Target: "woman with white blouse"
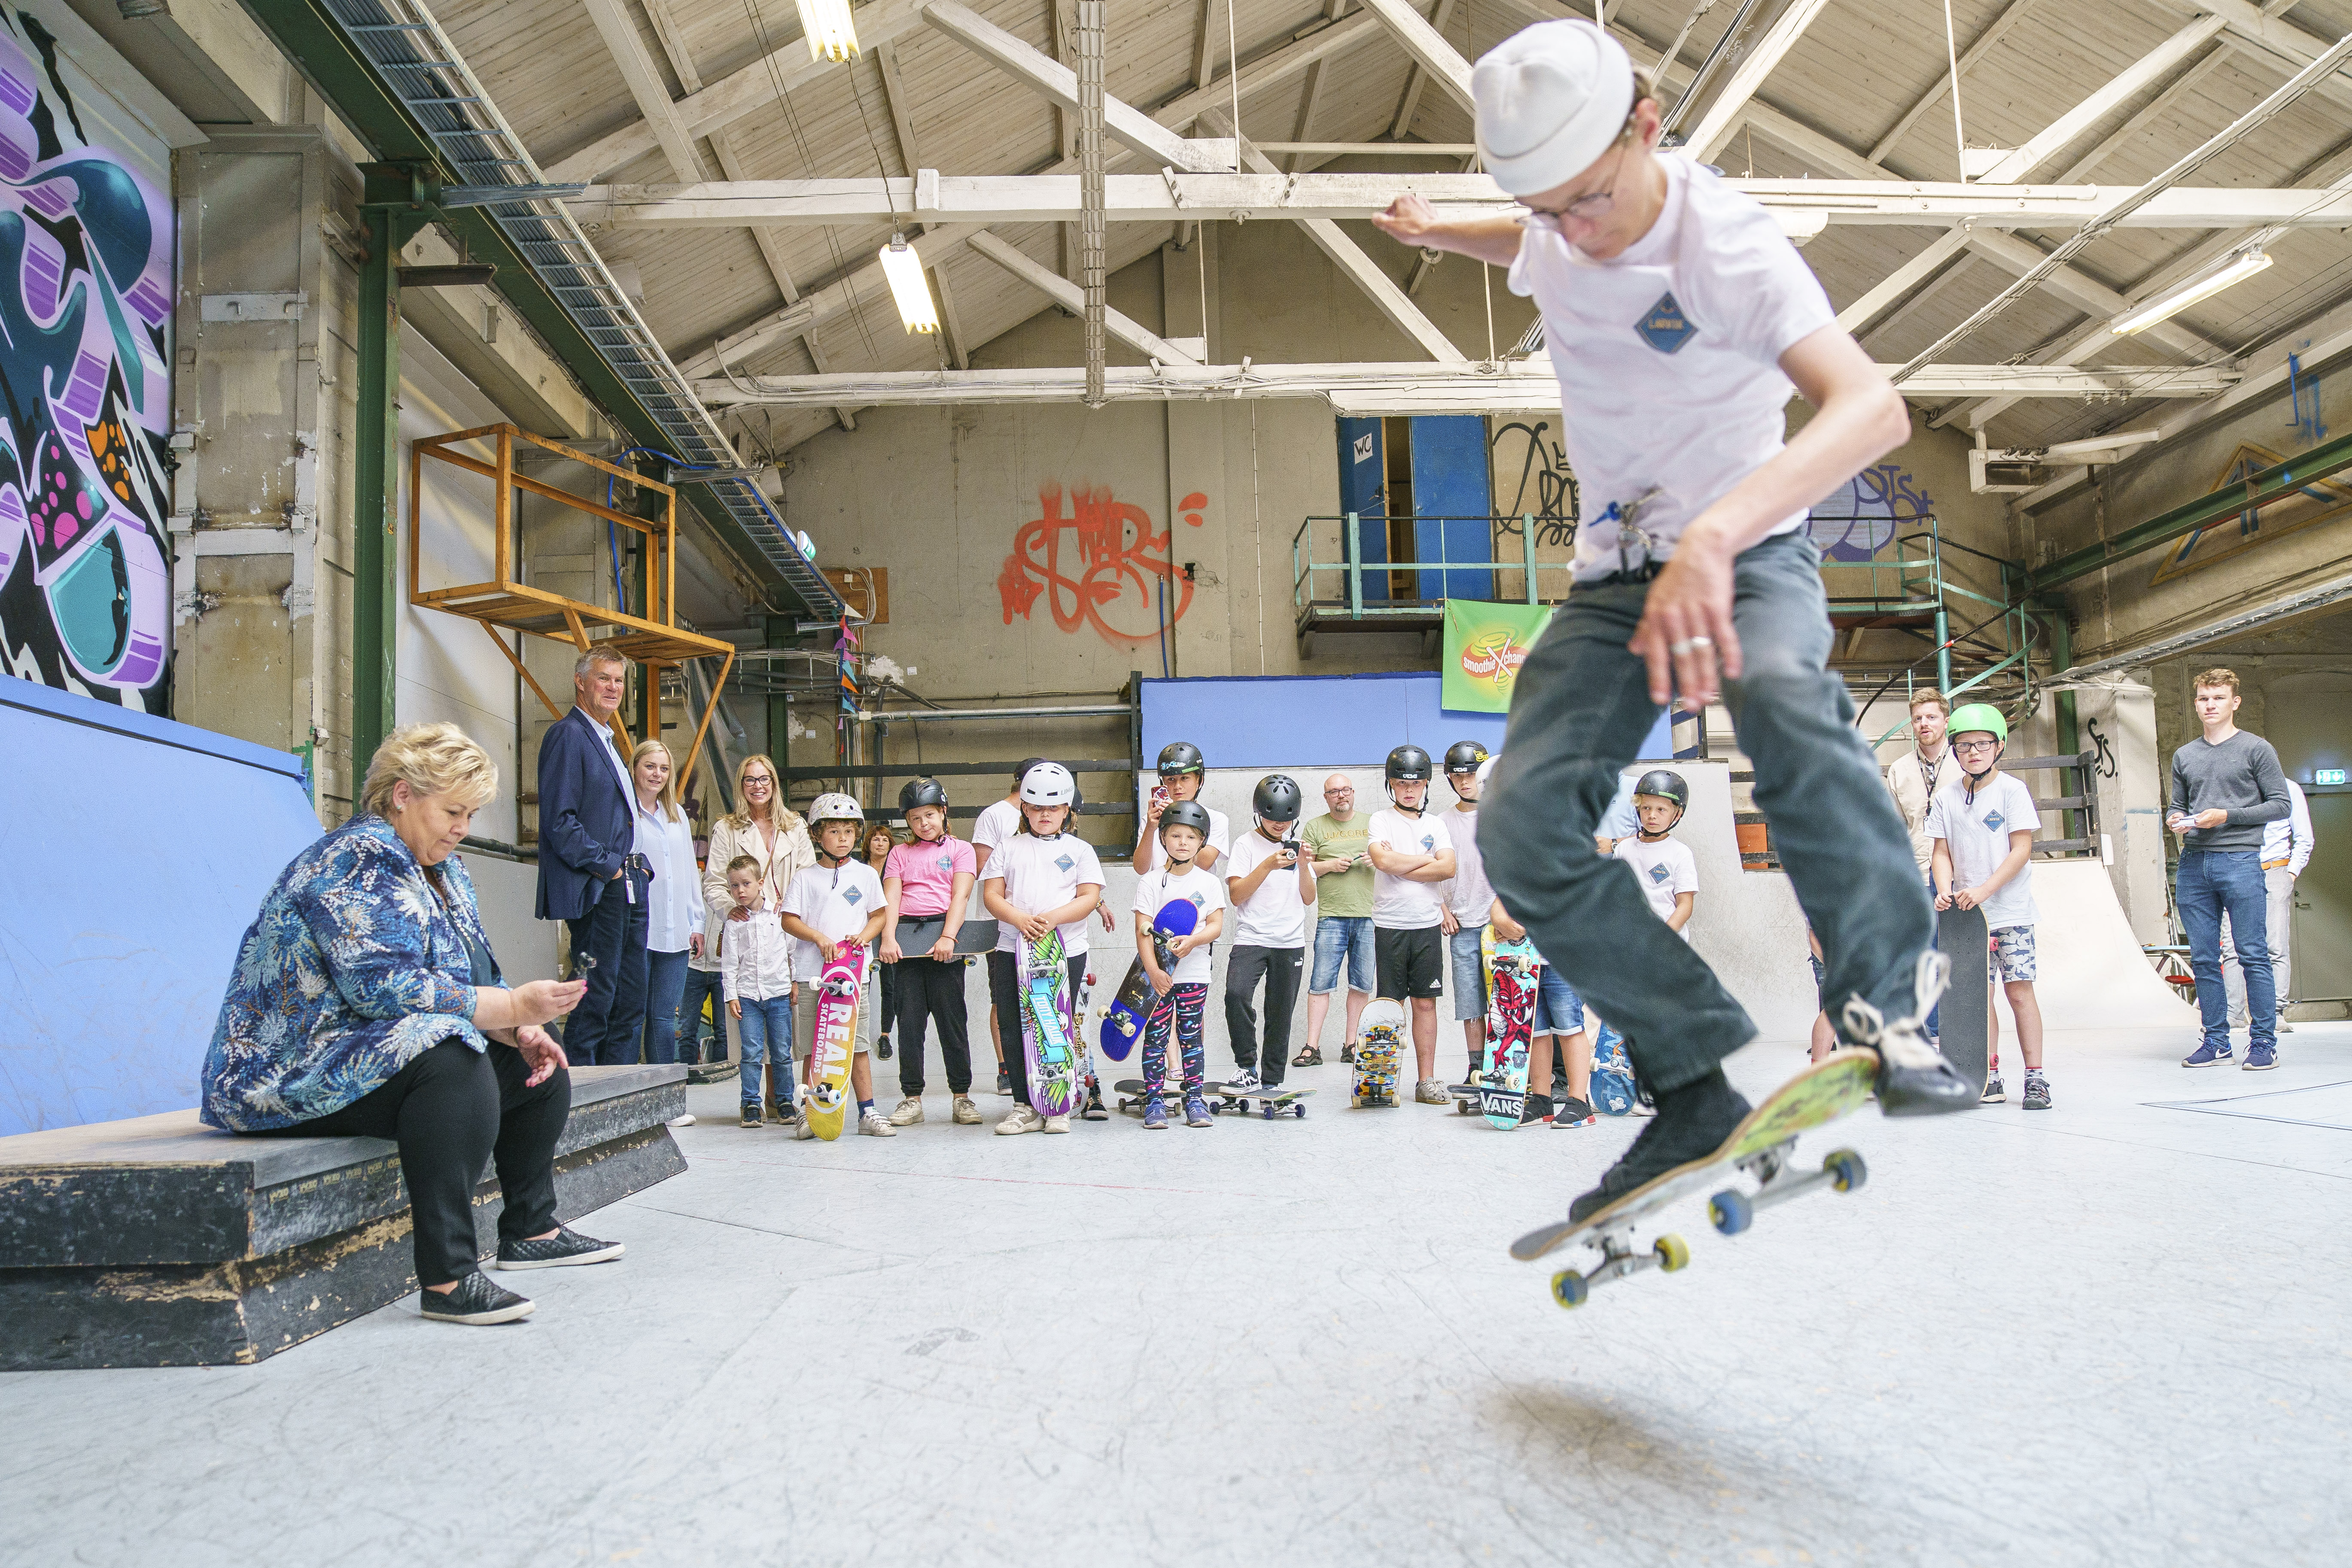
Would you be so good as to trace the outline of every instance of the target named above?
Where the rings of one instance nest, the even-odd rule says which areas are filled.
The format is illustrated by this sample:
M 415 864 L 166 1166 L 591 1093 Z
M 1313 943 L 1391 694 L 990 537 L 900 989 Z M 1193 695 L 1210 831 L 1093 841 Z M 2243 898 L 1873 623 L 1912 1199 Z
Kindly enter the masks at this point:
M 676 1061 L 679 1005 L 690 957 L 703 947 L 700 872 L 696 861 L 691 826 L 677 799 L 672 756 L 662 741 L 647 740 L 635 746 L 630 766 L 638 821 L 637 841 L 653 871 L 647 892 L 646 1013 L 643 1060 L 666 1065 Z
M 814 850 L 803 818 L 783 804 L 780 777 L 772 761 L 766 754 L 752 754 L 740 763 L 735 782 L 736 811 L 718 820 L 709 837 L 702 881 L 704 907 L 704 957 L 694 962 L 716 968 L 733 903 L 725 869 L 738 855 L 750 855 L 761 868 L 760 908 L 781 909 L 784 892 L 795 872 L 816 862 Z M 766 1100 L 770 1112 L 779 1119 L 790 1104 L 789 1065 L 771 1072 Z

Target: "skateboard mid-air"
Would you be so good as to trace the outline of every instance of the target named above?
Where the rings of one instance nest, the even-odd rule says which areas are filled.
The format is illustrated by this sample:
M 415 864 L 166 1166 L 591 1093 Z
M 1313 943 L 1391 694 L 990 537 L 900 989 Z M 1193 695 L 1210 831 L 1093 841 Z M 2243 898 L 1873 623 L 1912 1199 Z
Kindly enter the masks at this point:
M 1367 1005 L 1362 1014 L 1352 1061 L 1351 1100 L 1357 1106 L 1396 1106 L 1400 1056 L 1403 1047 L 1407 1021 L 1402 1005 L 1392 999 L 1377 999 Z
M 1799 1172 L 1793 1159 L 1797 1134 L 1843 1116 L 1866 1101 L 1880 1064 L 1876 1052 L 1842 1047 L 1812 1065 L 1760 1101 L 1714 1153 L 1665 1173 L 1580 1221 L 1567 1220 L 1529 1232 L 1510 1245 L 1512 1257 L 1531 1262 L 1563 1246 L 1578 1242 L 1599 1252 L 1598 1264 L 1556 1273 L 1549 1283 L 1556 1302 L 1570 1309 L 1583 1304 L 1593 1287 L 1654 1267 L 1670 1273 L 1685 1267 L 1690 1254 L 1679 1235 L 1661 1234 L 1645 1248 L 1636 1247 L 1631 1233 L 1641 1221 L 1687 1195 L 1714 1186 L 1708 1215 L 1717 1230 L 1728 1237 L 1748 1229 L 1758 1211 L 1824 1186 L 1848 1193 L 1866 1181 L 1866 1165 L 1858 1152 L 1833 1150 L 1816 1171 Z M 1752 1191 L 1735 1184 L 1742 1173 L 1757 1182 Z
M 820 1140 L 837 1140 L 845 1123 L 861 993 L 868 961 L 868 950 L 861 943 L 845 944 L 836 959 L 826 966 L 817 983 L 818 994 L 812 1033 L 811 1082 L 805 1111 L 810 1128 Z

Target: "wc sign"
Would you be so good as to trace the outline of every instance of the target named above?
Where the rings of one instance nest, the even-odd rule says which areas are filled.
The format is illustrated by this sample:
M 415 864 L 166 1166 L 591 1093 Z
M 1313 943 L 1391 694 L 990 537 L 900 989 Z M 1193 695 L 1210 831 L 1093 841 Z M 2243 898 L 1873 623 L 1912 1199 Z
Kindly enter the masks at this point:
M 1369 431 L 1355 439 L 1352 447 L 1354 462 L 1359 464 L 1372 460 L 1375 456 L 1375 435 Z

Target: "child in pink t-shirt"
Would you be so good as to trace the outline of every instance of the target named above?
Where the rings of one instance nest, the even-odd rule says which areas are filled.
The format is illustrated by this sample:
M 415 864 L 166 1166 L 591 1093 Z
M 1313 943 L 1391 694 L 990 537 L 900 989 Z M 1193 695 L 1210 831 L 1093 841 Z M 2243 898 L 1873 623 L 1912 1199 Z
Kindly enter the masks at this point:
M 964 993 L 964 961 L 954 951 L 978 869 L 973 847 L 946 832 L 947 793 L 936 780 L 920 777 L 902 788 L 899 804 L 914 839 L 892 848 L 882 870 L 886 904 L 880 952 L 883 963 L 898 965 L 900 1101 L 888 1119 L 902 1127 L 923 1121 L 924 1051 L 927 1021 L 936 1021 L 952 1098 L 951 1121 L 977 1125 L 982 1119 L 970 1096 L 971 1070 Z

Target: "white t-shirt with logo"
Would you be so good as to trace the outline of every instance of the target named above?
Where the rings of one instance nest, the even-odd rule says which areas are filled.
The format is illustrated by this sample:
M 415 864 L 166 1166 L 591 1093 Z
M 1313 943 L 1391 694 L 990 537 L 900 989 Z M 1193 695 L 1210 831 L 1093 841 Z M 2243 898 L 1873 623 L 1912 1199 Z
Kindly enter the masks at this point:
M 1438 926 L 1441 921 L 1444 883 L 1413 880 L 1375 868 L 1372 918 L 1375 929 L 1416 930 Z M 1369 841 L 1408 855 L 1434 855 L 1454 847 L 1441 814 L 1427 811 L 1416 817 L 1391 808 L 1376 812 L 1370 822 Z
M 1970 795 L 1963 784 L 1940 788 L 1930 804 L 1926 821 L 1927 836 L 1947 840 L 1953 865 L 1954 891 L 1979 886 L 2011 852 L 2010 833 L 2021 829 L 2039 832 L 2040 819 L 2030 791 L 2017 777 L 2004 773 L 1988 786 Z M 1981 906 L 1989 929 L 2037 924 L 2039 911 L 2031 891 L 2031 860 Z
M 1300 893 L 1297 863 L 1289 868 L 1271 867 L 1249 899 L 1234 906 L 1236 915 L 1233 934 L 1234 944 L 1282 949 L 1303 949 L 1307 932 L 1307 907 Z M 1244 834 L 1227 860 L 1222 860 L 1217 868 L 1229 881 L 1244 877 L 1278 855 L 1282 845 L 1269 841 L 1255 829 Z
M 1024 832 L 1010 837 L 992 857 L 981 878 L 1004 883 L 1001 897 L 1021 909 L 1043 913 L 1072 901 L 1082 885 L 1102 886 L 1106 879 L 1094 847 L 1067 833 L 1045 839 Z M 1075 956 L 1088 952 L 1088 917 L 1084 915 L 1059 927 L 1066 953 Z M 1024 950 L 1025 941 L 1011 923 L 1000 921 L 996 951 L 1017 954 Z
M 999 799 L 982 810 L 977 816 L 970 841 L 976 849 L 997 850 L 1021 828 L 1022 821 L 1019 805 L 1013 802 Z
M 1444 816 L 1456 858 L 1456 876 L 1442 886 L 1444 903 L 1464 929 L 1473 931 L 1488 923 L 1495 893 L 1483 869 L 1483 859 L 1476 840 L 1477 812 L 1456 809 Z
M 1196 931 L 1212 912 L 1227 907 L 1226 890 L 1222 878 L 1195 865 L 1180 873 L 1162 868 L 1139 877 L 1134 911 L 1153 918 L 1165 904 L 1179 898 L 1192 902 L 1197 911 Z M 1212 944 L 1203 942 L 1176 961 L 1171 975 L 1176 984 L 1206 984 L 1211 977 Z
M 1651 230 L 1618 257 L 1601 262 L 1585 256 L 1557 233 L 1529 227 L 1507 276 L 1510 289 L 1537 301 L 1564 407 L 1562 439 L 1584 500 L 1572 574 L 1581 583 L 1671 554 L 1685 524 L 1782 449 L 1792 384 L 1776 363 L 1789 348 L 1835 320 L 1820 283 L 1766 208 L 1683 156 L 1660 157 L 1668 180 L 1664 205 Z M 1621 557 L 1620 527 L 1606 509 L 1640 500 L 1638 541 Z M 1773 525 L 1773 535 L 1801 529 L 1809 514 L 1801 509 Z
M 1699 891 L 1695 856 L 1688 847 L 1670 836 L 1654 842 L 1646 842 L 1636 837 L 1618 840 L 1612 855 L 1633 868 L 1652 909 L 1662 921 L 1673 916 L 1678 893 Z M 1687 942 L 1691 930 L 1687 923 L 1680 932 Z
M 782 910 L 795 916 L 827 938 L 836 942 L 856 933 L 884 907 L 884 893 L 879 877 L 871 866 L 861 860 L 849 861 L 837 868 L 806 867 L 795 872 L 785 891 Z M 813 942 L 796 940 L 793 952 L 793 975 L 797 980 L 814 980 L 822 975 L 824 964 L 821 950 Z
M 1215 850 L 1220 861 L 1230 853 L 1231 833 L 1228 814 L 1213 808 L 1208 808 L 1211 825 L 1206 845 Z M 1156 826 L 1149 828 L 1151 869 L 1156 871 L 1167 864 L 1167 854 L 1158 830 Z

